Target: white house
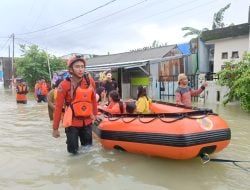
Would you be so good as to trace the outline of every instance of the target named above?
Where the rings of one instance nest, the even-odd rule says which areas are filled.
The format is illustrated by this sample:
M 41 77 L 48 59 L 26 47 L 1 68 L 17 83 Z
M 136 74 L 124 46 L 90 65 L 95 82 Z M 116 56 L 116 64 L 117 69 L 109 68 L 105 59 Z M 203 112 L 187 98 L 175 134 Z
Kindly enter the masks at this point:
M 213 70 L 212 72 L 216 73 L 222 69 L 225 61 L 235 60 L 236 61 L 242 59 L 243 55 L 245 52 L 249 52 L 250 50 L 249 23 L 245 23 L 245 24 L 236 25 L 218 29 L 203 32 L 201 38 L 207 47 L 209 47 L 210 56 L 209 60 L 213 62 Z
M 203 57 L 204 62 L 209 63 L 209 72 L 216 73 L 222 70 L 224 65 L 225 61 L 237 61 L 241 60 L 245 52 L 250 52 L 250 21 L 247 23 L 227 27 L 208 31 L 204 31 L 201 36 L 201 45 L 204 53 L 204 48 L 206 52 Z M 209 85 L 205 92 L 206 98 L 205 102 L 212 103 L 222 103 L 224 95 L 228 92 L 228 88 L 217 85 L 215 81 L 208 81 Z

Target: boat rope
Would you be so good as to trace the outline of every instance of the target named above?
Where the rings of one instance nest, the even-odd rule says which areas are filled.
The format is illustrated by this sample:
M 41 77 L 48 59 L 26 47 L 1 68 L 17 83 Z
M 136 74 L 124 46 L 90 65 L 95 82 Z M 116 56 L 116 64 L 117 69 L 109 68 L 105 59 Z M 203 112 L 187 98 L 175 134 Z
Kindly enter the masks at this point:
M 122 121 L 125 123 L 130 123 L 137 119 L 136 117 L 129 120 L 125 120 L 124 116 L 123 118 L 122 116 Z M 128 119 L 127 117 L 126 119 Z
M 132 122 L 137 119 L 142 123 L 149 123 L 157 119 L 160 119 L 162 122 L 167 123 L 172 123 L 185 118 L 192 119 L 202 119 L 209 116 L 210 115 L 217 115 L 210 110 L 208 109 L 201 109 L 195 110 L 191 112 L 187 112 L 181 113 L 183 112 L 173 113 L 161 113 L 141 114 L 112 114 L 108 112 L 101 109 L 98 109 L 103 115 L 106 118 L 110 121 L 116 121 L 120 119 L 125 123 L 129 123 Z M 128 118 L 133 118 L 131 119 Z
M 193 119 L 202 119 L 208 116 L 208 114 L 203 115 L 198 117 L 194 117 L 186 115 L 185 116 L 186 118 Z M 210 115 L 212 115 L 211 113 Z M 214 113 L 213 115 L 215 115 Z
M 182 119 L 186 116 L 182 115 L 178 116 L 180 117 L 176 117 L 176 119 L 170 120 L 171 121 L 162 119 L 166 117 L 163 116 L 163 118 L 160 114 L 158 118 L 163 122 L 166 123 L 172 123 Z
M 149 123 L 155 120 L 156 119 L 158 118 L 156 117 L 155 117 L 147 121 L 144 121 L 141 119 L 145 117 L 138 117 L 138 118 L 140 122 L 146 124 L 144 123 Z
M 217 162 L 228 163 L 232 163 L 237 167 L 238 167 L 243 170 L 249 172 L 250 172 L 250 167 L 246 168 L 241 166 L 241 165 L 238 164 L 241 163 L 250 163 L 250 161 L 233 160 L 229 159 L 224 159 L 210 158 L 208 154 L 204 153 L 205 154 L 200 155 L 201 160 L 203 164 L 205 164 L 209 162 Z
M 111 121 L 116 121 L 120 119 L 120 117 L 108 117 L 108 120 Z

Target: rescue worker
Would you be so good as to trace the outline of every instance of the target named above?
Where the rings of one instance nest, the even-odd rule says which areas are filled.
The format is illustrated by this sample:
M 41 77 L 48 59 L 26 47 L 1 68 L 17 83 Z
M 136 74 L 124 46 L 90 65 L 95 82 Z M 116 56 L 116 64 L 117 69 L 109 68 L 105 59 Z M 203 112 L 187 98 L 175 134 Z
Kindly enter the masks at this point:
M 38 80 L 35 86 L 35 90 L 34 95 L 38 103 L 43 102 L 41 101 L 46 102 L 47 102 L 48 88 L 45 80 L 43 79 L 39 80 Z
M 96 119 L 97 111 L 97 107 L 95 87 L 95 83 L 93 79 L 89 74 L 85 72 L 86 63 L 84 59 L 80 57 L 72 57 L 68 62 L 68 69 L 71 76 L 62 81 L 59 86 L 57 91 L 57 95 L 54 114 L 53 126 L 53 130 L 52 135 L 56 138 L 60 136 L 60 133 L 58 129 L 61 117 L 61 113 L 65 103 L 65 112 L 63 120 L 66 135 L 67 139 L 66 143 L 67 145 L 67 150 L 69 153 L 76 154 L 78 151 L 79 146 L 79 142 L 78 137 L 80 138 L 81 145 L 84 147 L 92 145 L 92 124 Z
M 28 88 L 26 84 L 23 80 L 24 79 L 19 78 L 17 79 L 16 80 L 17 84 L 16 85 L 16 101 L 19 105 L 19 103 L 26 104 L 27 104 L 27 98 Z

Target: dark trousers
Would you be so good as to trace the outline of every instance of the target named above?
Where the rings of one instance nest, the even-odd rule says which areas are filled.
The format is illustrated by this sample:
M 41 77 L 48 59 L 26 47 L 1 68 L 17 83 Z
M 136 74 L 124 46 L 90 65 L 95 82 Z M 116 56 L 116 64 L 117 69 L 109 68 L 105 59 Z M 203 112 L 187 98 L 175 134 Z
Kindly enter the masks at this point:
M 72 126 L 65 129 L 65 131 L 67 139 L 66 144 L 67 142 L 67 151 L 70 153 L 76 154 L 78 150 L 79 146 L 79 141 L 78 136 L 80 139 L 81 145 L 83 146 L 92 145 L 92 125 L 87 125 L 89 126 L 80 127 L 76 127 Z
M 43 102 L 47 102 L 47 96 L 41 95 L 37 95 L 37 102 L 39 103 L 43 101 Z
M 23 100 L 21 101 L 17 100 L 17 104 L 27 104 L 27 100 Z

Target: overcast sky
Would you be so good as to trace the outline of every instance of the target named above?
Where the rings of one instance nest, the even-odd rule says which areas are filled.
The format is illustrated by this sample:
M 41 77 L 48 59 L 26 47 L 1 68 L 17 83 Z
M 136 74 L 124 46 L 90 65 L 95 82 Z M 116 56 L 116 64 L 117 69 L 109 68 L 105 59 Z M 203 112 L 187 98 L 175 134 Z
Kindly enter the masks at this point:
M 8 46 L 13 42 L 8 38 L 13 32 L 15 35 L 15 49 L 16 55 L 20 55 L 18 48 L 19 44 L 37 44 L 41 49 L 45 49 L 50 53 L 59 56 L 71 53 L 99 54 L 116 53 L 125 52 L 134 49 L 150 46 L 155 39 L 160 43 L 175 44 L 188 42 L 190 38 L 183 38 L 185 32 L 181 30 L 182 27 L 189 26 L 199 29 L 207 27 L 211 29 L 213 17 L 213 14 L 231 2 L 231 7 L 224 13 L 224 22 L 227 26 L 232 23 L 239 24 L 248 22 L 248 11 L 250 4 L 250 0 L 112 0 L 10 0 L 0 0 L 0 57 L 4 56 L 8 56 Z

